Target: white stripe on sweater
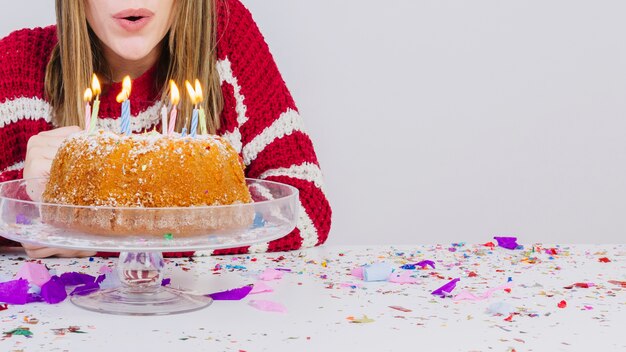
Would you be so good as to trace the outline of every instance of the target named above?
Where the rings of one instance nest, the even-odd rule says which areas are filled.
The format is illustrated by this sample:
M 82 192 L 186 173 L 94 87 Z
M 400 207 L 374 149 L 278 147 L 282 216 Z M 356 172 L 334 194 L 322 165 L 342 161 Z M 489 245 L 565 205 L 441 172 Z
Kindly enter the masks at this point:
M 47 122 L 51 122 L 51 116 L 52 108 L 50 104 L 44 100 L 37 98 L 29 98 L 23 97 L 12 100 L 8 100 L 0 105 L 0 129 L 9 124 L 15 123 L 21 120 L 36 120 L 43 119 Z M 131 116 L 131 130 L 138 131 L 151 127 L 160 121 L 159 108 L 160 103 L 156 103 L 144 111 L 135 116 Z M 120 131 L 120 120 L 104 117 L 98 117 L 98 126 L 116 132 Z
M 17 163 L 16 163 L 11 166 L 8 167 L 1 171 L 0 172 L 1 173 L 12 171 L 19 170 L 24 168 L 24 161 L 22 161 Z
M 7 100 L 3 103 L 0 104 L 0 129 L 7 125 L 18 122 L 20 120 L 31 120 L 35 121 L 41 119 L 45 119 L 46 122 L 50 122 L 52 109 L 51 105 L 47 102 L 38 98 L 33 98 L 22 97 L 11 100 Z
M 244 103 L 245 97 L 241 93 L 241 89 L 236 78 L 233 73 L 231 63 L 228 58 L 224 58 L 226 59 L 217 61 L 216 68 L 222 82 L 226 82 L 233 86 L 234 96 L 236 103 L 235 109 L 237 114 L 237 118 L 238 126 L 241 127 L 248 119 L 247 114 L 246 116 L 247 108 Z
M 161 117 L 160 112 L 161 104 L 157 102 L 142 112 L 135 116 L 131 115 L 130 124 L 131 131 L 137 132 L 150 128 L 160 122 Z M 118 133 L 121 133 L 121 119 L 103 118 L 99 118 L 97 122 L 98 127 Z
M 281 168 L 271 169 L 264 172 L 259 176 L 260 179 L 264 179 L 268 177 L 275 176 L 286 176 L 295 178 L 311 182 L 323 192 L 324 185 L 322 173 L 320 168 L 314 163 L 305 162 L 300 165 L 293 165 L 288 168 Z
M 270 126 L 266 128 L 252 140 L 244 146 L 242 152 L 245 165 L 249 165 L 258 155 L 262 151 L 270 144 L 276 140 L 297 131 L 302 131 L 302 120 L 298 112 L 291 109 L 289 109 L 278 117 Z

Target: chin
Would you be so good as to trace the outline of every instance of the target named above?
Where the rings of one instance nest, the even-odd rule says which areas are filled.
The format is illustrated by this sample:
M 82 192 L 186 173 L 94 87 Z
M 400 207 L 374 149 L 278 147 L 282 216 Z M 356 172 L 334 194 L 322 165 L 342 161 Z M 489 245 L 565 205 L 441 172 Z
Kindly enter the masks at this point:
M 137 61 L 142 59 L 148 56 L 152 51 L 156 45 L 152 46 L 148 46 L 144 40 L 139 40 L 139 44 L 136 39 L 130 42 L 124 41 L 119 41 L 115 48 L 112 48 L 115 53 L 119 56 L 125 60 L 132 61 Z

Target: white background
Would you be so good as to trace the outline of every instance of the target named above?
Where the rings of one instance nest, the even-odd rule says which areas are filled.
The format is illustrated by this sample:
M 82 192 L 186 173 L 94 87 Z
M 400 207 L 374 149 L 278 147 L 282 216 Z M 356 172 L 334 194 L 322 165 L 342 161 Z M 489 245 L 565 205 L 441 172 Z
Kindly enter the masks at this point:
M 244 0 L 266 37 L 314 141 L 326 180 L 326 188 L 334 211 L 331 244 L 363 244 L 467 241 L 484 243 L 494 235 L 518 235 L 523 243 L 532 242 L 623 243 L 626 226 L 626 20 L 626 3 L 619 1 L 528 0 L 524 1 L 401 0 L 385 1 L 359 0 Z M 4 3 L 0 23 L 0 36 L 22 27 L 54 23 L 53 2 L 30 0 Z

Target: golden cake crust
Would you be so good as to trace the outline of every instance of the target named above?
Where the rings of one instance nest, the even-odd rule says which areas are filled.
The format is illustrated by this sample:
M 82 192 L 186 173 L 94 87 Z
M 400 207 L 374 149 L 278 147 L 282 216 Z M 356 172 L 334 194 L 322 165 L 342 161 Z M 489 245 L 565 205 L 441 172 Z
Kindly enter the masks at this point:
M 205 207 L 209 206 L 251 203 L 251 198 L 245 179 L 242 161 L 235 149 L 219 136 L 201 135 L 195 137 L 165 136 L 155 132 L 138 135 L 122 136 L 107 131 L 98 131 L 94 136 L 83 133 L 68 138 L 60 148 L 52 164 L 49 181 L 43 194 L 43 202 L 65 205 L 111 207 L 109 210 L 50 206 L 42 209 L 44 221 L 84 232 L 103 234 L 130 234 L 161 235 L 175 228 L 178 235 L 187 236 L 222 230 L 232 229 L 250 224 L 253 213 L 252 207 Z M 179 209 L 147 209 L 146 208 L 185 208 L 184 213 Z

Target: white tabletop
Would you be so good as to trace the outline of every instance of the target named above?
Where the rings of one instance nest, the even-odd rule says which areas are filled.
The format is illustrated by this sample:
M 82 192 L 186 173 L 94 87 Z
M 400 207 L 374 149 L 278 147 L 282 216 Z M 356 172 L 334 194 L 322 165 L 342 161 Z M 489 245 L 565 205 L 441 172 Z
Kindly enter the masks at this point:
M 21 306 L 11 305 L 0 314 L 3 333 L 22 326 L 30 328 L 33 337 L 15 336 L 0 338 L 0 351 L 129 351 L 141 346 L 143 351 L 396 351 L 404 350 L 433 351 L 626 351 L 626 338 L 623 332 L 626 325 L 626 290 L 609 280 L 626 281 L 626 245 L 560 245 L 560 255 L 496 248 L 492 250 L 480 245 L 443 246 L 427 245 L 402 246 L 348 247 L 323 247 L 298 252 L 200 258 L 168 260 L 165 277 L 171 277 L 173 286 L 209 293 L 253 283 L 264 268 L 291 268 L 280 280 L 266 282 L 275 292 L 251 295 L 240 301 L 217 301 L 207 308 L 193 313 L 153 317 L 119 316 L 96 313 L 80 309 L 67 300 L 57 305 L 38 303 Z M 436 269 L 413 270 L 420 283 L 402 285 L 389 282 L 364 282 L 350 274 L 351 268 L 384 260 L 402 272 L 399 266 L 421 260 L 435 260 Z M 478 294 L 512 280 L 512 292 L 498 291 L 484 301 L 458 301 L 432 296 L 430 292 L 456 277 L 461 279 L 452 295 L 464 289 Z M 79 271 L 94 274 L 104 264 L 114 265 L 115 259 L 47 259 L 41 261 L 58 272 Z M 0 276 L 12 277 L 24 261 L 18 253 L 0 255 Z M 249 305 L 250 300 L 268 300 L 281 303 L 287 308 L 287 313 L 272 313 L 258 310 Z M 486 309 L 499 301 L 511 305 L 515 313 L 509 316 L 491 314 Z M 54 329 L 78 326 L 83 333 L 55 334 Z M 594 287 L 565 289 L 576 282 L 592 282 Z M 365 316 L 374 321 L 366 323 L 354 323 Z M 567 302 L 565 309 L 556 306 L 563 300 Z M 228 264 L 246 268 L 227 269 Z M 610 262 L 599 262 L 602 257 L 608 258 Z M 222 270 L 212 270 L 220 263 Z M 389 307 L 403 307 L 407 312 Z M 38 322 L 31 324 L 25 321 L 34 319 Z M 468 277 L 472 270 L 478 276 Z M 285 260 L 273 261 L 282 255 Z

